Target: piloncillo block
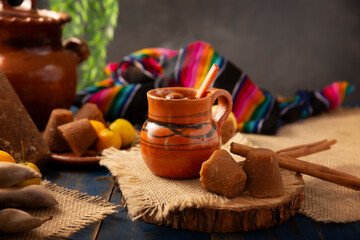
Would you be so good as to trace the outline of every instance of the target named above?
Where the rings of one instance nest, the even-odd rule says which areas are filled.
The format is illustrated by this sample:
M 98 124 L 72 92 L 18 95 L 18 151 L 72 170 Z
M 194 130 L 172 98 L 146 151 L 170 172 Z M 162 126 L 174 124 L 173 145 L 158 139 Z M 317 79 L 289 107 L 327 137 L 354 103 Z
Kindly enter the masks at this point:
M 34 123 L 24 106 L 12 87 L 5 75 L 0 70 L 0 149 L 7 152 L 12 155 L 17 162 L 21 162 L 24 160 L 28 162 L 31 162 L 39 166 L 43 166 L 49 158 L 51 153 L 49 148 L 43 139 L 41 134 Z

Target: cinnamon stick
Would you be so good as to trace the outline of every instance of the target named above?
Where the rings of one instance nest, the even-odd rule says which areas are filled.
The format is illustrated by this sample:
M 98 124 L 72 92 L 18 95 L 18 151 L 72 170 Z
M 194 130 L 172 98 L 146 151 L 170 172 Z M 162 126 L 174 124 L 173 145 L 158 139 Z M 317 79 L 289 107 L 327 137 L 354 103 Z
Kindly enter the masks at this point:
M 305 174 L 327 181 L 350 188 L 356 190 L 360 191 L 360 178 L 352 175 L 329 168 L 321 165 L 308 162 L 289 156 L 282 154 L 277 154 L 278 158 L 279 167 L 289 170 Z M 235 154 L 246 157 L 249 151 L 253 150 L 254 148 L 244 145 L 233 142 L 231 145 L 230 151 Z
M 217 75 L 219 69 L 218 65 L 214 63 L 210 69 L 207 75 L 206 75 L 204 80 L 200 87 L 200 88 L 197 92 L 196 96 L 194 97 L 198 98 L 202 98 L 205 93 L 211 85 L 215 79 Z
M 299 157 L 305 156 L 322 151 L 327 150 L 331 148 L 331 145 L 335 144 L 337 142 L 336 139 L 329 140 L 325 139 L 320 141 L 312 143 L 301 145 L 296 146 L 279 150 L 275 153 L 282 154 L 287 156 L 296 157 L 294 158 Z

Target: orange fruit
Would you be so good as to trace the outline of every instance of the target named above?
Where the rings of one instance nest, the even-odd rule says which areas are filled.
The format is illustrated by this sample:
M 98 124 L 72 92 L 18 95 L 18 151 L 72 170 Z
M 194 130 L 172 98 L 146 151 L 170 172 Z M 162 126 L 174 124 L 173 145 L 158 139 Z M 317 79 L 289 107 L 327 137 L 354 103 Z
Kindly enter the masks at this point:
M 0 150 L 0 161 L 10 162 L 12 163 L 16 163 L 15 159 L 8 153 L 4 151 Z
M 101 130 L 96 141 L 95 146 L 96 150 L 100 151 L 100 152 L 105 149 L 111 147 L 115 147 L 116 149 L 120 149 L 121 147 L 122 141 L 120 136 L 115 132 L 109 129 L 104 129 L 102 130 Z
M 94 120 L 89 120 L 90 123 L 95 130 L 98 136 L 99 134 L 102 130 L 106 129 L 105 125 L 100 121 Z
M 20 187 L 24 187 L 30 185 L 39 185 L 41 182 L 41 178 L 33 178 L 31 179 L 25 180 L 13 186 Z M 34 164 L 29 162 L 25 162 L 23 163 L 18 163 L 18 164 L 26 166 L 34 169 L 38 172 L 40 173 L 40 171 L 38 167 Z
M 125 148 L 131 145 L 134 141 L 136 137 L 136 133 L 135 129 L 131 123 L 127 120 L 122 118 L 118 118 L 110 124 L 109 128 L 113 131 L 120 135 L 122 141 L 122 145 L 121 148 Z

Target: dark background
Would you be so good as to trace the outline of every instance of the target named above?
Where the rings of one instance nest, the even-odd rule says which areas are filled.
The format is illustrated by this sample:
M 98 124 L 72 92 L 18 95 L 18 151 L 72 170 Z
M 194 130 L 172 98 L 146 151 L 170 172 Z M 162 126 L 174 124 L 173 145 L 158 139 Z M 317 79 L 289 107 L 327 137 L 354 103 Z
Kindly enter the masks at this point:
M 198 40 L 209 42 L 219 54 L 225 57 L 247 73 L 256 85 L 271 92 L 292 97 L 298 89 L 319 90 L 335 81 L 345 80 L 355 85 L 356 89 L 346 99 L 346 103 L 360 103 L 360 0 L 276 0 L 270 1 L 232 0 L 184 0 L 180 1 L 160 0 L 119 0 L 120 12 L 114 40 L 108 45 L 108 62 L 119 61 L 126 55 L 134 51 L 149 47 L 160 47 L 178 49 Z M 47 7 L 47 0 L 38 0 L 39 8 Z

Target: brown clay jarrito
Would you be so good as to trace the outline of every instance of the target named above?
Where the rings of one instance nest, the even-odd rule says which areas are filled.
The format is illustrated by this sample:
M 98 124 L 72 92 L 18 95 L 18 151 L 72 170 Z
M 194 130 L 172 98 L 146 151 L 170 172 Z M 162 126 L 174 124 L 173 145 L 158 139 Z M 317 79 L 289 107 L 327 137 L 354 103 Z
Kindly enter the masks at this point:
M 146 164 L 151 171 L 159 176 L 171 178 L 189 178 L 198 177 L 202 163 L 208 159 L 214 151 L 221 147 L 220 127 L 229 114 L 232 108 L 232 96 L 225 90 L 213 88 L 208 90 L 203 98 L 195 98 L 197 90 L 190 88 L 174 87 L 176 88 L 162 88 L 150 90 L 147 94 L 148 104 L 148 119 L 144 124 L 141 132 L 140 139 L 141 154 Z M 185 98 L 166 99 L 166 96 L 174 92 L 182 94 Z M 212 115 L 212 106 L 217 99 L 219 103 L 217 111 Z
M 283 182 L 278 163 L 276 154 L 272 151 L 268 149 L 261 148 L 257 148 L 252 150 L 248 153 L 243 165 L 243 169 L 247 175 L 247 179 L 246 188 L 249 192 L 249 195 L 253 197 L 258 197 L 262 198 L 283 196 L 284 190 Z
M 86 42 L 78 38 L 72 38 L 62 41 L 62 33 L 63 25 L 72 19 L 68 14 L 44 9 L 36 9 L 36 0 L 24 1 L 22 5 L 17 7 L 11 6 L 7 0 L 0 0 L 0 40 L 0 69 L 8 79 L 36 125 L 40 130 L 44 130 L 52 110 L 56 108 L 69 108 L 74 100 L 77 82 L 77 77 L 76 66 L 89 57 L 89 52 Z M 32 6 L 28 6 L 30 1 Z

